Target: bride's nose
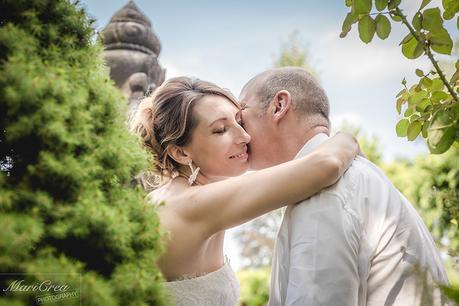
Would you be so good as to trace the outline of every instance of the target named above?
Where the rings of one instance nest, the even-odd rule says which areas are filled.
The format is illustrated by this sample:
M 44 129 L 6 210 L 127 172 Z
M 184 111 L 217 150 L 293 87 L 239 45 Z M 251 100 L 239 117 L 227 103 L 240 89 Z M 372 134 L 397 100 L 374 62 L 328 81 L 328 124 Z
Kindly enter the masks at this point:
M 237 138 L 237 142 L 240 143 L 249 143 L 251 139 L 251 136 L 247 133 L 243 127 L 239 127 L 238 132 L 239 133 Z

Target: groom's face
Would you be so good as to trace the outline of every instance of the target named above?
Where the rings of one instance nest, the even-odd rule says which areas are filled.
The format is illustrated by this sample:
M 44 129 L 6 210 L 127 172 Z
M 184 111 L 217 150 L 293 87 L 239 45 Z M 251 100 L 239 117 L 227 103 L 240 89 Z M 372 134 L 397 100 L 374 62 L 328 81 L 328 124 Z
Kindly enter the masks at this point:
M 249 156 L 248 160 L 251 170 L 257 170 L 272 166 L 273 164 L 270 158 L 270 154 L 273 150 L 269 147 L 274 143 L 271 139 L 272 125 L 269 124 L 268 116 L 266 115 L 266 111 L 261 108 L 259 99 L 248 92 L 242 92 L 240 96 L 240 101 L 243 107 L 242 114 L 242 118 L 245 131 L 251 136 L 251 140 L 248 146 L 248 150 Z

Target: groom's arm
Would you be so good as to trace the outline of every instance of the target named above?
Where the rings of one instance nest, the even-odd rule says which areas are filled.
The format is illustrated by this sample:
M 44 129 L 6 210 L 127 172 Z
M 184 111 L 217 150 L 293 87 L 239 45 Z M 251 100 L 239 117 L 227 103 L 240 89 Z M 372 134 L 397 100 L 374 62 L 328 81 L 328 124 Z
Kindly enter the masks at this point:
M 330 192 L 323 192 L 295 206 L 291 212 L 290 237 L 290 264 L 285 306 L 304 305 L 358 305 L 359 280 L 358 269 L 358 263 L 359 239 L 361 228 L 356 216 L 338 195 Z

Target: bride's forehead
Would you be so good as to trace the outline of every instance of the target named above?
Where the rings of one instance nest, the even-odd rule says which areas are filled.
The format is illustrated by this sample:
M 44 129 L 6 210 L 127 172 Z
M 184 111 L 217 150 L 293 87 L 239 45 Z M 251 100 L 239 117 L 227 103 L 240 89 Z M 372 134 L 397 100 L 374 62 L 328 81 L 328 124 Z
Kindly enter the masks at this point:
M 217 96 L 209 96 L 204 98 L 195 105 L 195 111 L 199 114 L 204 117 L 212 117 L 216 115 L 233 115 L 237 114 L 239 110 L 236 105 L 226 98 Z

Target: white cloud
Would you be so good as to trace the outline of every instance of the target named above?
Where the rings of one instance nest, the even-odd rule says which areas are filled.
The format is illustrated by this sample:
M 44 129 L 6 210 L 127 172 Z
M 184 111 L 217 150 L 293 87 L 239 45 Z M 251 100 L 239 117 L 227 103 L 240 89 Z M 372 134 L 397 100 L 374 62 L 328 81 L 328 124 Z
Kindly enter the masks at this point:
M 429 63 L 424 57 L 417 60 L 410 60 L 404 57 L 396 40 L 379 41 L 376 37 L 373 42 L 367 45 L 359 40 L 356 29 L 353 29 L 346 38 L 340 39 L 338 30 L 331 30 L 325 33 L 318 42 L 316 48 L 316 53 L 320 58 L 321 67 L 324 75 L 341 83 L 357 84 L 360 82 L 383 82 L 387 80 L 396 78 L 401 79 L 405 75 L 414 75 L 414 70 L 419 67 L 424 68 L 429 67 Z
M 335 114 L 331 113 L 330 120 L 332 124 L 332 128 L 335 129 L 339 128 L 343 123 L 351 124 L 354 126 L 361 126 L 362 124 L 362 119 L 358 113 L 352 112 L 341 112 Z

